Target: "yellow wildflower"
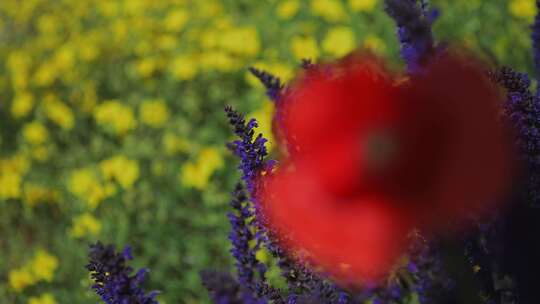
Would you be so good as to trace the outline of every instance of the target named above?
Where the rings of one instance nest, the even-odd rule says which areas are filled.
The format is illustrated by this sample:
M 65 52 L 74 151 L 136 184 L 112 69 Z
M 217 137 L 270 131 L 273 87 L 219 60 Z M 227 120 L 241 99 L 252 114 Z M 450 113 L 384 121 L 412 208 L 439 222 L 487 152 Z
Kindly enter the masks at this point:
M 37 121 L 33 121 L 24 125 L 23 130 L 23 136 L 25 140 L 29 143 L 33 145 L 38 145 L 43 143 L 47 140 L 48 136 L 48 132 L 44 125 L 41 123 Z
M 26 268 L 21 268 L 23 269 L 18 269 L 12 270 L 9 272 L 8 279 L 10 288 L 14 290 L 14 291 L 18 293 L 25 289 L 25 288 L 34 284 L 35 284 L 35 279 L 30 271 Z
M 70 233 L 71 236 L 77 238 L 82 238 L 88 235 L 92 236 L 96 236 L 100 233 L 101 229 L 101 225 L 100 221 L 91 214 L 87 212 L 75 217 L 73 220 L 73 224 Z
M 230 55 L 223 51 L 209 51 L 201 54 L 201 67 L 206 69 L 215 70 L 223 72 L 226 72 L 234 70 L 238 68 L 238 62 Z
M 154 58 L 147 57 L 139 60 L 135 63 L 135 69 L 140 76 L 145 77 L 150 77 L 157 69 L 157 60 Z
M 322 43 L 322 47 L 325 52 L 335 57 L 341 57 L 345 55 L 355 49 L 356 45 L 354 32 L 348 27 L 344 26 L 338 26 L 329 30 L 324 39 Z
M 30 268 L 35 279 L 49 282 L 52 281 L 55 272 L 58 266 L 58 259 L 44 250 L 38 250 L 35 255 L 30 264 Z
M 319 50 L 317 45 L 317 41 L 311 37 L 302 37 L 298 36 L 292 38 L 291 45 L 291 49 L 294 56 L 297 60 L 305 59 L 309 59 L 316 60 L 319 56 Z
M 164 147 L 166 154 L 171 155 L 181 152 L 185 152 L 189 151 L 190 147 L 190 144 L 185 140 L 169 132 L 163 136 L 162 143 Z
M 180 175 L 181 183 L 187 187 L 191 187 L 202 190 L 207 186 L 211 176 L 217 170 L 223 166 L 223 159 L 217 149 L 212 147 L 209 147 L 202 150 L 195 162 L 189 162 L 182 167 Z
M 0 172 L 10 171 L 12 172 L 16 172 L 22 174 L 26 173 L 30 167 L 30 163 L 27 157 L 21 154 L 16 154 L 8 158 L 4 159 L 0 159 Z
M 31 64 L 31 58 L 29 54 L 23 51 L 17 51 L 10 53 L 7 59 L 7 66 L 10 71 L 14 89 L 23 89 L 28 86 L 29 72 L 29 68 Z
M 74 115 L 71 109 L 57 98 L 57 97 L 49 93 L 44 99 L 44 107 L 46 116 L 53 122 L 65 130 L 69 130 L 73 128 L 75 121 Z
M 31 297 L 28 302 L 28 304 L 57 304 L 57 303 L 53 295 L 49 293 L 45 293 L 37 297 Z
M 371 34 L 368 34 L 366 38 L 364 39 L 363 46 L 368 49 L 371 50 L 376 53 L 382 53 L 386 50 L 386 46 L 383 40 L 376 36 Z
M 169 51 L 174 50 L 177 46 L 178 41 L 176 36 L 171 34 L 163 34 L 165 35 L 160 35 L 156 40 L 155 44 L 159 50 Z
M 41 87 L 45 87 L 51 85 L 56 79 L 59 73 L 55 64 L 53 61 L 44 61 L 37 69 L 34 75 L 34 81 L 37 85 Z
M 189 17 L 188 13 L 183 9 L 174 9 L 167 14 L 164 20 L 164 27 L 169 31 L 176 32 L 180 32 L 183 28 L 187 21 L 188 21 Z
M 54 34 L 58 29 L 60 24 L 58 18 L 51 14 L 41 15 L 37 20 L 37 27 L 40 32 L 44 34 Z
M 15 95 L 15 96 L 12 102 L 11 108 L 11 112 L 14 118 L 21 118 L 27 116 L 29 112 L 33 109 L 34 104 L 34 100 L 32 95 L 30 93 L 25 92 Z
M 94 111 L 94 115 L 96 120 L 98 124 L 99 124 L 111 129 L 110 130 L 114 133 L 121 136 L 125 134 L 136 127 L 136 121 L 132 109 L 128 106 L 121 103 L 117 100 L 107 100 L 95 107 Z
M 108 185 L 103 186 L 99 181 L 98 176 L 95 171 L 90 168 L 84 168 L 73 171 L 68 182 L 68 190 L 79 198 L 87 202 L 90 208 L 96 208 L 101 201 L 114 193 L 115 189 L 113 185 Z
M 58 200 L 59 193 L 56 191 L 40 185 L 29 183 L 24 185 L 24 190 L 23 201 L 27 206 L 32 207 L 42 202 L 53 202 Z
M 198 68 L 195 61 L 197 59 L 193 56 L 187 55 L 179 55 L 173 59 L 169 69 L 173 77 L 178 80 L 191 80 L 196 76 Z
M 277 16 L 282 19 L 290 19 L 295 16 L 298 12 L 300 8 L 300 1 L 298 0 L 285 0 L 279 4 L 276 10 Z
M 344 8 L 339 0 L 311 0 L 311 10 L 313 14 L 319 16 L 323 18 L 329 22 L 335 22 L 342 21 L 346 16 Z
M 114 180 L 120 184 L 124 189 L 130 189 L 139 177 L 139 168 L 138 164 L 136 160 L 129 159 L 123 155 L 119 155 L 102 161 L 100 164 L 100 168 L 103 175 L 106 179 L 110 180 Z
M 201 45 L 202 48 L 206 49 L 210 49 L 214 48 L 218 46 L 219 40 L 220 32 L 214 29 L 208 29 L 201 31 L 201 33 L 197 35 L 198 40 Z M 197 34 L 196 30 L 193 34 Z
M 60 70 L 65 71 L 73 67 L 75 59 L 75 55 L 74 50 L 72 46 L 68 44 L 66 44 L 59 48 L 55 53 L 53 59 L 53 61 L 56 67 Z
M 511 0 L 508 4 L 508 8 L 511 14 L 517 17 L 526 19 L 530 21 L 533 19 L 536 14 L 536 8 L 535 1 L 533 0 Z
M 82 45 L 77 48 L 77 50 L 79 53 L 79 58 L 84 61 L 88 62 L 92 61 L 98 57 L 100 51 L 99 48 L 94 45 L 96 42 L 92 41 L 88 39 L 90 41 L 87 41 Z
M 157 128 L 163 127 L 168 120 L 170 115 L 169 111 L 165 102 L 161 99 L 156 99 L 152 100 L 144 100 L 140 106 L 139 111 L 140 117 L 142 122 L 152 127 Z
M 19 172 L 13 172 L 7 171 L 5 172 L 0 172 L 0 199 L 20 198 L 21 194 L 21 189 L 22 177 Z
M 257 31 L 255 27 L 237 27 L 225 31 L 221 33 L 219 42 L 219 46 L 226 51 L 236 55 L 251 56 L 256 56 L 260 49 L 260 43 Z
M 258 123 L 258 128 L 255 129 L 255 133 L 257 134 L 261 133 L 268 141 L 266 145 L 270 151 L 273 147 L 274 140 L 272 130 L 272 119 L 274 112 L 274 108 L 273 103 L 265 102 L 263 106 L 258 110 L 250 114 L 249 117 L 255 118 Z
M 349 5 L 353 11 L 358 12 L 362 11 L 364 12 L 368 12 L 372 11 L 375 7 L 377 3 L 377 0 L 349 0 Z

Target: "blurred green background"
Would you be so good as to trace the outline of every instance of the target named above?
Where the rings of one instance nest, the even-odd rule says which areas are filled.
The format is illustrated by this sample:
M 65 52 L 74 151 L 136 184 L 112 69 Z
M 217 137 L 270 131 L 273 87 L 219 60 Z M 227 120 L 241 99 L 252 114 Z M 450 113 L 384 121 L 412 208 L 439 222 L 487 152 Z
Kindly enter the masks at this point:
M 90 280 L 84 268 L 88 244 L 96 240 L 134 246 L 135 266 L 148 266 L 151 270 L 150 288 L 162 290 L 159 300 L 163 303 L 207 303 L 208 299 L 197 274 L 203 268 L 230 269 L 232 264 L 228 251 L 228 195 L 239 175 L 235 170 L 236 161 L 223 145 L 232 135 L 223 114 L 223 105 L 228 104 L 259 119 L 262 133 L 268 134 L 272 105 L 267 101 L 264 90 L 245 69 L 252 65 L 274 73 L 286 80 L 293 77 L 301 58 L 324 60 L 340 57 L 358 46 L 366 47 L 400 65 L 393 21 L 383 13 L 382 0 L 189 0 L 164 1 L 143 0 L 1 0 L 0 5 L 0 302 L 39 304 L 72 303 L 97 303 L 97 297 L 89 290 Z M 535 13 L 534 0 L 433 0 L 443 14 L 434 27 L 436 38 L 472 48 L 494 63 L 510 65 L 531 73 L 530 25 Z

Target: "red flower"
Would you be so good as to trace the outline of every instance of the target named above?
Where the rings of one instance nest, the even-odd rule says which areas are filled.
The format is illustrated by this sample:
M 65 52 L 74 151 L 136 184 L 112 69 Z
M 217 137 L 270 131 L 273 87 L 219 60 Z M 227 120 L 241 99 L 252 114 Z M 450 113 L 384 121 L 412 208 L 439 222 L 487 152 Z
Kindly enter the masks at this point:
M 288 153 L 275 173 L 261 177 L 265 188 L 262 197 L 271 224 L 282 233 L 287 246 L 294 251 L 303 250 L 324 270 L 345 281 L 376 280 L 384 277 L 403 251 L 408 233 L 414 227 L 437 233 L 445 230 L 453 222 L 491 207 L 501 197 L 509 182 L 511 158 L 507 139 L 497 118 L 500 95 L 484 76 L 482 67 L 464 56 L 445 54 L 429 63 L 421 74 L 401 81 L 384 67 L 381 61 L 371 56 L 354 55 L 335 64 L 314 68 L 297 80 L 280 102 L 278 132 Z

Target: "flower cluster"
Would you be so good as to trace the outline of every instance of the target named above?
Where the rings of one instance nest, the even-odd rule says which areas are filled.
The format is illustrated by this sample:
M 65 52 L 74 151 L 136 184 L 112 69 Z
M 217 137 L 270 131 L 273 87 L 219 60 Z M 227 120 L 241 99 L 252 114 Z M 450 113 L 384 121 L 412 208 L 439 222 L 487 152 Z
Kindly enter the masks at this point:
M 141 304 L 159 304 L 155 299 L 156 291 L 146 293 L 141 285 L 145 282 L 148 270 L 143 268 L 132 274 L 133 269 L 127 265 L 127 261 L 132 260 L 131 248 L 126 246 L 121 253 L 116 251 L 113 245 L 106 246 L 99 242 L 90 246 L 89 262 L 86 267 L 95 283 L 92 287 L 105 303 L 110 304 L 122 304 L 126 303 Z
M 51 282 L 54 278 L 54 274 L 59 265 L 58 258 L 52 255 L 48 252 L 44 250 L 38 250 L 35 254 L 33 258 L 20 268 L 10 271 L 8 277 L 9 285 L 14 291 L 19 292 L 41 281 Z

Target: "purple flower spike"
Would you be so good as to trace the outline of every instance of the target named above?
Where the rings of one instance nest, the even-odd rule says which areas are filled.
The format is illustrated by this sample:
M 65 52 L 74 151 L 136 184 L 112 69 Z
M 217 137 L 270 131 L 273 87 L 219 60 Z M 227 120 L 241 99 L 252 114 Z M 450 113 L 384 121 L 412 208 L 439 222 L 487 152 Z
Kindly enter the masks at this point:
M 117 252 L 113 245 L 104 246 L 100 241 L 90 246 L 89 261 L 86 267 L 91 273 L 91 277 L 95 283 L 92 287 L 106 304 L 159 304 L 155 298 L 158 292 L 154 291 L 146 293 L 142 287 L 146 279 L 148 273 L 148 269 L 141 269 L 132 276 L 133 268 L 126 265 L 127 260 L 132 260 L 131 249 L 128 245 L 121 253 Z
M 277 101 L 281 95 L 281 92 L 284 87 L 279 78 L 275 76 L 268 72 L 252 67 L 251 66 L 248 70 L 256 77 L 259 79 L 262 84 L 266 87 L 267 91 L 267 95 L 272 101 Z
M 437 10 L 429 10 L 427 1 L 423 0 L 418 3 L 417 0 L 385 0 L 385 10 L 395 21 L 397 25 L 397 30 L 398 36 L 401 46 L 401 56 L 407 62 L 409 73 L 418 73 L 421 69 L 423 64 L 435 50 L 431 27 L 433 23 L 439 14 Z

